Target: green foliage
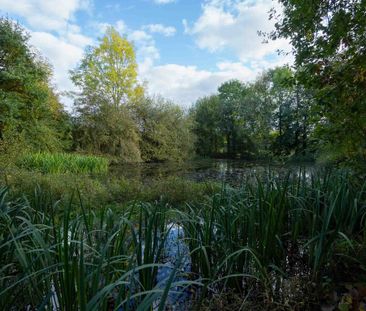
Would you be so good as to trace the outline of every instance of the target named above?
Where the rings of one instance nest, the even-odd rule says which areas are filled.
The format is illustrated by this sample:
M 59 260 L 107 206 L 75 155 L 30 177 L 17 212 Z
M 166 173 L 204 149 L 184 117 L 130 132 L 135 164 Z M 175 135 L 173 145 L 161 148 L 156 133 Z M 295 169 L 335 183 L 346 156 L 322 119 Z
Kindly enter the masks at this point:
M 117 107 L 131 105 L 144 94 L 142 86 L 138 84 L 137 77 L 137 66 L 134 49 L 131 43 L 120 35 L 113 27 L 109 27 L 106 31 L 105 35 L 99 40 L 99 45 L 95 47 L 90 47 L 86 52 L 80 64 L 75 70 L 71 71 L 71 78 L 75 85 L 80 88 L 81 93 L 76 102 L 81 109 L 85 106 L 90 109 L 94 108 L 98 109 L 100 105 L 107 104 Z
M 76 86 L 81 89 L 81 93 L 74 97 L 78 115 L 74 120 L 75 124 L 74 135 L 74 148 L 91 153 L 112 155 L 118 161 L 128 162 L 151 161 L 181 161 L 191 156 L 193 140 L 191 133 L 189 120 L 183 111 L 177 106 L 160 98 L 154 99 L 143 97 L 144 89 L 137 82 L 137 66 L 133 47 L 126 39 L 122 37 L 111 27 L 100 41 L 100 46 L 89 49 L 78 68 L 70 73 Z
M 84 150 L 88 152 L 112 155 L 124 161 L 136 162 L 140 161 L 139 141 L 138 128 L 134 122 L 131 108 L 140 100 L 143 94 L 143 89 L 137 82 L 137 66 L 133 46 L 126 39 L 121 37 L 115 29 L 109 28 L 97 47 L 92 47 L 87 51 L 78 68 L 71 72 L 71 79 L 80 90 L 80 94 L 74 94 L 77 115 L 74 134 L 75 140 L 75 148 Z
M 224 83 L 218 88 L 220 103 L 221 127 L 225 138 L 227 154 L 230 157 L 237 157 L 237 154 L 251 157 L 250 156 L 255 152 L 253 149 L 253 144 L 247 133 L 246 128 L 247 122 L 249 121 L 246 115 L 247 109 L 247 103 L 244 99 L 246 94 L 247 88 L 244 84 L 237 80 L 233 80 Z
M 102 182 L 101 178 L 97 178 L 84 174 L 73 174 L 69 173 L 65 174 L 47 174 L 35 171 L 30 171 L 22 169 L 13 169 L 8 171 L 3 172 L 0 183 L 5 185 L 10 188 L 9 195 L 13 198 L 25 196 L 31 201 L 37 201 L 35 189 L 39 188 L 54 201 L 61 200 L 66 202 L 72 199 L 75 195 L 75 190 L 77 189 L 83 199 L 83 203 L 87 206 L 92 206 L 96 209 L 111 201 L 110 189 L 106 188 L 110 186 Z
M 141 162 L 139 146 L 139 135 L 137 127 L 133 119 L 130 111 L 125 107 L 116 107 L 108 105 L 104 105 L 96 112 L 88 113 L 84 112 L 74 119 L 74 130 L 73 134 L 74 140 L 74 147 L 77 151 L 81 151 L 94 154 L 108 155 L 114 157 L 120 161 L 129 162 Z
M 46 153 L 38 153 L 34 154 L 27 154 L 20 159 L 19 160 L 18 165 L 23 168 L 30 170 L 37 171 L 44 173 L 53 173 L 57 174 L 70 173 L 85 173 L 89 174 L 98 173 L 106 173 L 108 170 L 108 166 L 109 164 L 107 159 L 102 157 L 79 155 L 75 154 L 53 153 L 54 154 Z
M 365 204 L 366 200 L 365 185 L 354 179 L 347 172 L 337 171 L 332 173 L 325 171 L 309 175 L 300 170 L 280 179 L 271 171 L 265 177 L 249 178 L 239 190 L 225 186 L 205 199 L 174 209 L 160 203 L 133 203 L 118 209 L 98 208 L 87 208 L 82 202 L 90 193 L 83 193 L 79 205 L 65 200 L 57 201 L 39 188 L 28 200 L 10 199 L 3 188 L 0 192 L 0 266 L 0 305 L 2 309 L 21 308 L 29 304 L 36 307 L 42 304 L 50 306 L 52 284 L 57 294 L 61 308 L 91 310 L 107 308 L 108 301 L 126 306 L 133 301 L 144 310 L 150 308 L 152 301 L 164 296 L 163 291 L 155 287 L 155 276 L 162 259 L 162 245 L 170 223 L 182 225 L 185 233 L 184 242 L 188 243 L 191 253 L 193 271 L 185 278 L 192 279 L 185 284 L 203 286 L 196 297 L 198 310 L 203 299 L 227 293 L 236 293 L 257 304 L 263 302 L 268 308 L 271 302 L 277 306 L 298 303 L 301 297 L 311 295 L 321 287 L 321 280 L 325 277 L 333 277 L 341 265 L 345 269 L 347 263 L 364 274 L 362 262 L 365 254 L 364 231 L 366 213 Z M 286 284 L 297 284 L 286 297 Z M 308 282 L 315 282 L 317 288 L 308 288 Z M 301 300 L 306 310 L 308 301 Z M 168 284 L 167 291 L 174 284 Z
M 168 231 L 167 226 L 167 217 L 169 213 L 163 205 L 136 204 L 123 211 L 116 213 L 109 209 L 105 209 L 94 212 L 86 210 L 81 203 L 81 211 L 74 216 L 74 203 L 62 205 L 56 203 L 52 205 L 45 201 L 39 200 L 31 204 L 24 200 L 15 202 L 9 201 L 6 197 L 6 189 L 0 189 L 0 246 L 2 250 L 0 258 L 1 267 L 0 280 L 0 309 L 21 309 L 28 305 L 37 308 L 59 308 L 65 310 L 98 310 L 123 307 L 123 309 L 136 308 L 143 310 L 151 310 L 153 302 L 158 301 L 164 307 L 167 297 L 163 293 L 177 285 L 170 280 L 165 284 L 166 289 L 155 285 L 154 280 L 162 253 L 162 242 L 157 242 L 159 238 L 163 240 Z M 44 197 L 42 191 L 38 191 L 37 198 Z M 180 285 L 188 285 L 192 282 L 184 282 Z
M 321 278 L 325 276 L 333 277 L 339 262 L 353 263 L 353 267 L 362 271 L 364 267 L 362 260 L 358 261 L 354 245 L 362 245 L 366 213 L 365 204 L 366 194 L 362 185 L 354 184 L 344 172 L 314 174 L 310 176 L 301 171 L 296 174 L 290 175 L 283 180 L 279 180 L 269 172 L 268 179 L 245 182 L 240 190 L 224 188 L 222 192 L 212 197 L 210 203 L 190 205 L 183 223 L 191 251 L 194 272 L 201 276 L 206 282 L 202 296 L 211 291 L 235 292 L 257 302 L 261 299 L 259 292 L 263 293 L 266 307 L 270 309 L 270 301 L 274 301 L 275 305 L 290 303 L 297 304 L 303 295 L 313 295 L 314 290 L 321 294 L 318 289 L 306 289 L 311 280 L 321 288 Z M 290 288 L 290 293 L 286 296 L 286 285 L 297 280 L 298 285 Z M 343 251 L 337 246 L 343 244 L 349 246 Z M 349 272 L 345 271 L 342 276 L 346 277 Z M 302 300 L 304 304 L 310 301 Z
M 28 41 L 28 36 L 20 25 L 6 18 L 0 18 L 0 136 L 0 144 L 6 147 L 10 145 L 13 140 L 23 140 L 26 145 L 36 150 L 59 150 L 67 146 L 68 134 L 67 117 L 54 91 L 49 84 L 51 72 L 50 65 L 34 52 Z
M 216 193 L 220 192 L 221 187 L 220 183 L 212 182 L 199 183 L 176 177 L 160 177 L 151 178 L 148 182 L 144 179 L 140 180 L 101 174 L 88 175 L 84 174 L 66 173 L 60 174 L 56 173 L 52 174 L 26 170 L 22 169 L 12 169 L 1 172 L 0 184 L 6 184 L 11 190 L 11 194 L 13 197 L 25 195 L 31 198 L 34 194 L 34 190 L 38 185 L 46 192 L 56 200 L 66 200 L 71 198 L 77 188 L 82 196 L 85 204 L 98 208 L 107 204 L 114 206 L 124 205 L 130 202 L 137 201 L 151 202 L 162 201 L 170 204 L 183 205 L 188 202 L 196 202 L 203 201 L 208 197 Z
M 280 0 L 284 8 L 283 14 L 279 14 L 276 26 L 276 31 L 272 34 L 272 38 L 284 37 L 290 40 L 294 51 L 298 77 L 299 81 L 314 93 L 316 101 L 313 107 L 312 115 L 315 119 L 317 139 L 319 148 L 325 147 L 323 151 L 333 159 L 352 161 L 365 160 L 366 103 L 364 94 L 366 77 L 366 54 L 365 50 L 366 42 L 366 6 L 364 0 L 339 1 L 296 1 Z M 273 17 L 278 15 L 272 13 Z
M 310 147 L 310 141 L 312 133 L 312 122 L 311 108 L 313 104 L 313 98 L 308 90 L 307 92 L 298 82 L 295 77 L 295 73 L 288 67 L 283 67 L 268 71 L 268 75 L 273 83 L 273 85 L 270 91 L 270 95 L 276 106 L 276 111 L 273 120 L 273 124 L 276 130 L 276 136 L 272 143 L 272 149 L 274 154 L 279 155 L 285 155 L 292 154 L 294 158 L 304 157 L 307 153 L 311 152 Z
M 237 80 L 225 82 L 218 88 L 218 94 L 198 100 L 191 112 L 194 123 L 194 131 L 197 137 L 196 150 L 199 155 L 206 156 L 223 156 L 231 158 L 239 158 L 252 159 L 277 156 L 303 156 L 308 152 L 311 133 L 310 110 L 312 99 L 311 94 L 299 86 L 290 67 L 279 67 L 264 73 L 252 83 L 244 84 Z
M 140 147 L 142 159 L 147 162 L 152 162 L 171 161 L 180 162 L 187 159 L 193 155 L 193 144 L 194 138 L 191 132 L 191 123 L 188 117 L 180 107 L 161 98 L 146 98 L 137 108 L 137 118 L 139 125 L 141 138 L 140 143 Z
M 213 96 L 203 98 L 198 100 L 195 105 L 191 111 L 191 113 L 195 122 L 194 125 L 194 132 L 197 138 L 196 143 L 196 149 L 198 155 L 205 156 L 216 156 L 220 154 L 224 153 L 224 138 L 221 132 L 220 125 L 221 125 L 219 108 L 220 110 L 220 104 L 219 97 L 215 95 L 211 95 Z

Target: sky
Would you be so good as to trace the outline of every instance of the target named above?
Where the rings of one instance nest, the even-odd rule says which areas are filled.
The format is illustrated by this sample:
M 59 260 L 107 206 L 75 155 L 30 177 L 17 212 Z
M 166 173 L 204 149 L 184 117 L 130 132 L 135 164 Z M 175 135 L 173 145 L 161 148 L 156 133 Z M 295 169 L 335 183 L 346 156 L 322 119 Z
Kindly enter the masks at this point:
M 25 27 L 31 36 L 30 43 L 40 51 L 49 61 L 53 67 L 54 73 L 53 82 L 59 92 L 75 90 L 69 78 L 69 71 L 77 66 L 83 56 L 86 47 L 96 45 L 108 26 L 112 26 L 134 44 L 137 56 L 139 79 L 147 84 L 147 90 L 150 95 L 161 95 L 186 108 L 191 106 L 198 98 L 215 93 L 220 84 L 231 79 L 238 79 L 245 82 L 253 80 L 264 70 L 292 62 L 292 55 L 278 54 L 278 49 L 288 53 L 291 49 L 288 43 L 284 39 L 263 43 L 263 37 L 258 36 L 258 31 L 268 32 L 274 29 L 274 21 L 269 20 L 269 11 L 273 7 L 280 11 L 282 7 L 274 0 L 115 0 L 0 0 L 0 15 L 15 19 Z M 69 110 L 73 104 L 68 98 L 62 97 L 63 102 Z

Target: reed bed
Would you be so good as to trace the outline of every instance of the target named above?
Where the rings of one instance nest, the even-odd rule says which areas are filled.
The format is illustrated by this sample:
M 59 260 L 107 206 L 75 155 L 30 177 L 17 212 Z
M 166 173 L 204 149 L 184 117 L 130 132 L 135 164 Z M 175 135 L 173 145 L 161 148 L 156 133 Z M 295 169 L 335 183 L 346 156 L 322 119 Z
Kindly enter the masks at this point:
M 35 170 L 44 173 L 60 174 L 65 173 L 105 173 L 108 171 L 109 161 L 105 158 L 96 156 L 61 153 L 36 153 L 32 154 L 28 154 L 22 157 L 18 162 L 18 166 L 30 170 Z
M 78 199 L 78 204 L 58 202 L 52 205 L 48 200 L 7 200 L 7 189 L 0 190 L 0 310 L 22 309 L 28 305 L 39 310 L 52 306 L 53 292 L 57 293 L 58 302 L 61 310 L 118 310 L 120 306 L 125 310 L 164 310 L 168 292 L 177 285 L 171 276 L 163 289 L 156 284 L 156 273 L 161 264 L 164 241 L 168 232 L 168 224 L 174 223 L 185 229 L 184 241 L 189 247 L 193 270 L 178 285 L 190 287 L 195 293 L 191 295 L 194 302 L 191 308 L 202 309 L 204 300 L 207 308 L 207 298 L 236 292 L 244 301 L 262 301 L 265 305 L 275 302 L 277 306 L 292 303 L 299 304 L 292 309 L 309 309 L 310 293 L 320 293 L 323 277 L 334 275 L 335 271 L 357 278 L 365 274 L 366 247 L 365 242 L 366 200 L 365 185 L 353 181 L 350 175 L 341 172 L 314 174 L 309 176 L 300 172 L 280 179 L 270 175 L 267 179 L 247 180 L 239 190 L 223 186 L 221 192 L 202 202 L 175 209 L 158 202 L 154 204 L 136 203 L 117 211 L 110 209 L 86 210 L 83 206 L 82 199 Z M 291 287 L 294 278 L 300 281 L 301 286 Z M 290 286 L 289 297 L 284 297 L 286 286 Z M 35 196 L 44 197 L 39 189 Z M 311 289 L 307 289 L 308 283 L 313 284 Z

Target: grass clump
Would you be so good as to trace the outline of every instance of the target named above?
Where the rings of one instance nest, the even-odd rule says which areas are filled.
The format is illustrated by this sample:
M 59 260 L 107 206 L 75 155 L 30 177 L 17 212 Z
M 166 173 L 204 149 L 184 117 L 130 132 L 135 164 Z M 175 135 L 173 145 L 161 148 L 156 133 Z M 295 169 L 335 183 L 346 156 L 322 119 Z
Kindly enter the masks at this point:
M 93 174 L 106 173 L 108 170 L 109 162 L 106 158 L 88 155 L 89 156 L 75 154 L 59 153 L 30 153 L 22 157 L 18 162 L 18 166 L 25 169 L 39 171 L 43 173 L 61 174 L 64 173 L 74 173 Z

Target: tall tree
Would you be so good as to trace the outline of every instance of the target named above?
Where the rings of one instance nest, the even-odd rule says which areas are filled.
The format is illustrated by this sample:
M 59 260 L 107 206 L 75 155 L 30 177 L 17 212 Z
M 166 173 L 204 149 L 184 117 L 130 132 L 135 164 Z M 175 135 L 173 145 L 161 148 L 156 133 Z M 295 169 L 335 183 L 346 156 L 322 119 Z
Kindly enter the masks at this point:
M 91 47 L 86 53 L 80 64 L 71 74 L 71 79 L 80 91 L 75 97 L 75 106 L 78 117 L 75 134 L 78 147 L 92 152 L 109 154 L 127 161 L 140 161 L 138 129 L 133 118 L 132 108 L 141 100 L 144 90 L 137 80 L 137 67 L 134 49 L 131 43 L 124 38 L 113 28 L 109 28 L 97 47 Z
M 220 101 L 218 95 L 212 95 L 210 96 L 199 99 L 191 110 L 190 113 L 194 122 L 193 130 L 197 138 L 196 143 L 196 151 L 199 155 L 213 157 L 218 156 L 224 152 L 224 138 L 221 129 Z
M 328 154 L 332 154 L 337 158 L 349 160 L 356 159 L 366 160 L 366 142 L 364 138 L 366 134 L 366 99 L 364 92 L 366 85 L 366 0 L 316 0 L 312 1 L 302 0 L 279 0 L 283 5 L 283 15 L 271 14 L 278 18 L 276 25 L 276 31 L 272 33 L 272 38 L 284 37 L 290 40 L 292 44 L 299 81 L 306 87 L 313 90 L 316 98 L 316 103 L 313 107 L 312 114 L 316 122 L 316 131 L 319 141 L 319 146 L 326 146 Z
M 245 85 L 238 80 L 232 80 L 222 84 L 218 89 L 219 94 L 220 106 L 221 113 L 222 119 L 221 127 L 223 131 L 226 138 L 227 152 L 228 156 L 232 157 L 236 157 L 238 151 L 238 146 L 241 145 L 241 141 L 244 133 L 241 131 L 243 126 L 242 121 L 245 121 L 240 116 L 240 108 L 243 104 L 243 99 L 245 92 Z M 239 133 L 242 134 L 239 137 Z
M 15 141 L 20 140 L 28 146 L 37 150 L 59 150 L 65 147 L 64 143 L 67 136 L 68 127 L 66 126 L 68 117 L 58 99 L 49 82 L 52 72 L 49 64 L 37 54 L 34 48 L 29 45 L 29 36 L 20 25 L 6 18 L 0 18 L 0 138 L 3 144 L 11 144 Z
M 310 116 L 311 98 L 310 93 L 301 86 L 296 79 L 295 73 L 288 67 L 279 67 L 269 71 L 268 74 L 271 78 L 270 96 L 276 107 L 276 111 L 273 117 L 273 125 L 276 131 L 275 140 L 273 146 L 273 152 L 278 155 L 297 155 L 306 153 L 307 149 L 308 137 L 310 133 Z
M 237 80 L 232 80 L 224 83 L 218 88 L 219 94 L 198 100 L 191 111 L 194 121 L 194 131 L 197 137 L 196 149 L 198 154 L 204 156 L 220 156 L 250 158 L 262 158 L 274 155 L 288 156 L 303 153 L 307 148 L 311 127 L 309 123 L 308 110 L 311 97 L 297 81 L 292 70 L 287 67 L 280 67 L 264 72 L 255 81 L 245 84 Z

